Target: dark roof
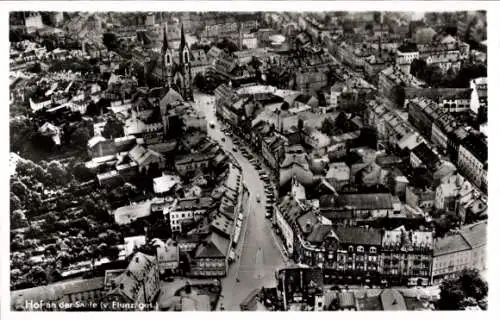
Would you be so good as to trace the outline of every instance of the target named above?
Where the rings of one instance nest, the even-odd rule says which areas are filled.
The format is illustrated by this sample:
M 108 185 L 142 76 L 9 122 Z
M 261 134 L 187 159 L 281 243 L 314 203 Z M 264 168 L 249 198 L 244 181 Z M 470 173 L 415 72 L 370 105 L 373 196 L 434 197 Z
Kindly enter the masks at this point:
M 308 241 L 312 243 L 322 243 L 325 237 L 329 234 L 332 229 L 332 226 L 319 223 L 315 224 L 312 230 L 312 231 L 307 238 L 307 242 Z
M 404 88 L 406 99 L 411 99 L 417 97 L 424 97 L 429 98 L 434 100 L 455 98 L 460 99 L 470 99 L 472 89 L 468 88 Z
M 340 194 L 335 200 L 335 207 L 340 208 L 349 208 L 361 210 L 380 209 L 393 209 L 392 196 L 390 193 L 370 193 L 368 194 Z
M 431 167 L 435 165 L 439 160 L 439 158 L 427 145 L 427 144 L 422 142 L 416 147 L 412 150 L 412 154 L 413 153 L 426 165 Z
M 287 223 L 291 225 L 293 223 L 301 216 L 302 216 L 304 212 L 303 211 L 298 204 L 292 197 L 288 196 L 285 196 L 279 205 L 278 208 L 282 214 Z
M 196 250 L 195 257 L 198 258 L 223 258 L 226 256 L 229 245 L 229 240 L 225 239 L 221 236 L 216 233 L 212 233 L 206 237 L 204 242 L 201 243 Z
M 310 211 L 309 212 L 297 218 L 297 223 L 303 233 L 310 233 L 318 221 L 318 220 L 314 212 Z
M 471 134 L 462 141 L 462 145 L 471 153 L 482 163 L 486 162 L 488 158 L 488 148 L 486 140 L 481 138 L 479 135 Z
M 382 230 L 378 229 L 368 229 L 357 227 L 337 227 L 334 231 L 337 235 L 340 243 L 347 244 L 363 245 L 367 245 L 380 246 L 382 241 Z
M 408 42 L 410 43 L 406 43 L 400 46 L 398 49 L 401 52 L 417 52 L 418 50 L 418 49 L 415 43 L 414 43 Z

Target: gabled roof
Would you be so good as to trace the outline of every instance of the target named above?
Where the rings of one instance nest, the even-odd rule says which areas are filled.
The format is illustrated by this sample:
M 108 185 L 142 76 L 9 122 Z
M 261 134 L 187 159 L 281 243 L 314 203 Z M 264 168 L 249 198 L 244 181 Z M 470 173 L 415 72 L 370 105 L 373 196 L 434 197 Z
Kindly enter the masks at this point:
M 313 227 L 312 231 L 307 238 L 307 242 L 308 241 L 312 243 L 322 243 L 325 237 L 331 232 L 333 228 L 332 225 L 324 224 L 320 223 L 316 223 Z
M 428 147 L 426 143 L 422 142 L 416 147 L 412 150 L 412 153 L 416 156 L 426 165 L 430 167 L 433 167 L 439 161 L 439 157 Z
M 229 241 L 216 233 L 212 232 L 211 234 L 207 236 L 204 240 L 198 247 L 196 250 L 195 255 L 196 258 L 225 258 L 229 247 Z
M 460 233 L 471 247 L 474 248 L 480 247 L 486 245 L 487 237 L 487 221 L 483 221 L 466 227 L 461 230 Z
M 443 237 L 445 238 L 438 238 L 435 243 L 434 248 L 434 257 L 439 256 L 467 250 L 471 249 L 469 245 L 464 239 L 461 234 L 453 234 Z
M 174 89 L 170 88 L 163 98 L 160 101 L 160 107 L 162 111 L 162 114 L 165 114 L 167 112 L 164 112 L 167 106 L 175 106 L 180 104 L 184 102 L 184 98 L 176 91 Z
M 303 215 L 304 212 L 297 202 L 290 196 L 285 196 L 282 200 L 278 206 L 278 208 L 289 225 L 292 225 L 299 217 Z
M 334 229 L 334 231 L 338 237 L 340 243 L 358 245 L 365 245 L 380 246 L 382 242 L 382 230 L 378 229 L 367 229 L 359 227 L 338 227 Z

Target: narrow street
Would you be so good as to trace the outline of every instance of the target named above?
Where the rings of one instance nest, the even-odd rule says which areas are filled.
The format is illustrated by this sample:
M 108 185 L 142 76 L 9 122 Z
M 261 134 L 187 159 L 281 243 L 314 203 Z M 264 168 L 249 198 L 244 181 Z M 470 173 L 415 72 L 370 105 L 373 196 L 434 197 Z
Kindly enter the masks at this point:
M 208 133 L 211 138 L 219 142 L 221 146 L 228 154 L 232 154 L 242 168 L 243 182 L 249 190 L 248 204 L 243 206 L 245 219 L 242 232 L 243 236 L 235 252 L 239 258 L 230 265 L 228 276 L 222 280 L 223 288 L 222 292 L 223 296 L 220 305 L 224 310 L 235 311 L 239 310 L 239 305 L 252 290 L 257 288 L 275 286 L 275 271 L 286 264 L 285 259 L 273 234 L 270 221 L 265 218 L 265 201 L 257 203 L 257 195 L 264 195 L 264 183 L 260 178 L 258 172 L 244 156 L 239 151 L 233 151 L 234 145 L 230 137 L 225 135 L 221 130 L 221 124 L 217 122 L 215 115 L 214 97 L 203 94 L 195 94 L 194 108 L 206 117 L 208 124 L 214 123 L 215 128 L 208 128 Z M 225 142 L 220 141 L 224 136 Z

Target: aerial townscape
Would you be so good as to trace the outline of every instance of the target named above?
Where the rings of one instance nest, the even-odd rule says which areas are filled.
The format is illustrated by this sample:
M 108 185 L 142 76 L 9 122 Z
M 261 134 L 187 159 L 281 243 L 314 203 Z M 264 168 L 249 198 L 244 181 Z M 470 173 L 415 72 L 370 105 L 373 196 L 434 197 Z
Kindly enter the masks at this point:
M 487 262 L 488 174 L 487 20 L 485 11 L 399 12 L 33 12 L 9 12 L 10 70 L 9 74 L 10 150 L 10 311 L 315 311 L 488 310 Z

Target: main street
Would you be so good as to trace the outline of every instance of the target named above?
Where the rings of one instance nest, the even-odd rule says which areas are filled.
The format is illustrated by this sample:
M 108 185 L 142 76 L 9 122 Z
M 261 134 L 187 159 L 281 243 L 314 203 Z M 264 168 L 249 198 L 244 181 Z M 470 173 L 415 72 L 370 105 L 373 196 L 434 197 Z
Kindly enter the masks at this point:
M 206 117 L 209 126 L 208 133 L 213 140 L 218 141 L 227 154 L 231 154 L 242 168 L 243 181 L 250 193 L 248 203 L 242 207 L 245 218 L 240 243 L 236 249 L 236 261 L 230 266 L 227 277 L 221 282 L 223 286 L 221 304 L 225 310 L 235 311 L 239 309 L 239 305 L 252 290 L 257 288 L 275 286 L 275 271 L 279 268 L 285 266 L 286 262 L 278 241 L 273 233 L 270 221 L 265 218 L 265 209 L 264 184 L 257 171 L 248 160 L 239 151 L 234 151 L 235 146 L 230 136 L 223 133 L 215 115 L 214 96 L 197 93 L 195 97 L 194 108 Z M 257 203 L 257 195 L 261 195 L 262 203 Z M 210 124 L 214 124 L 215 128 L 211 128 Z M 222 143 L 222 138 L 226 139 Z

